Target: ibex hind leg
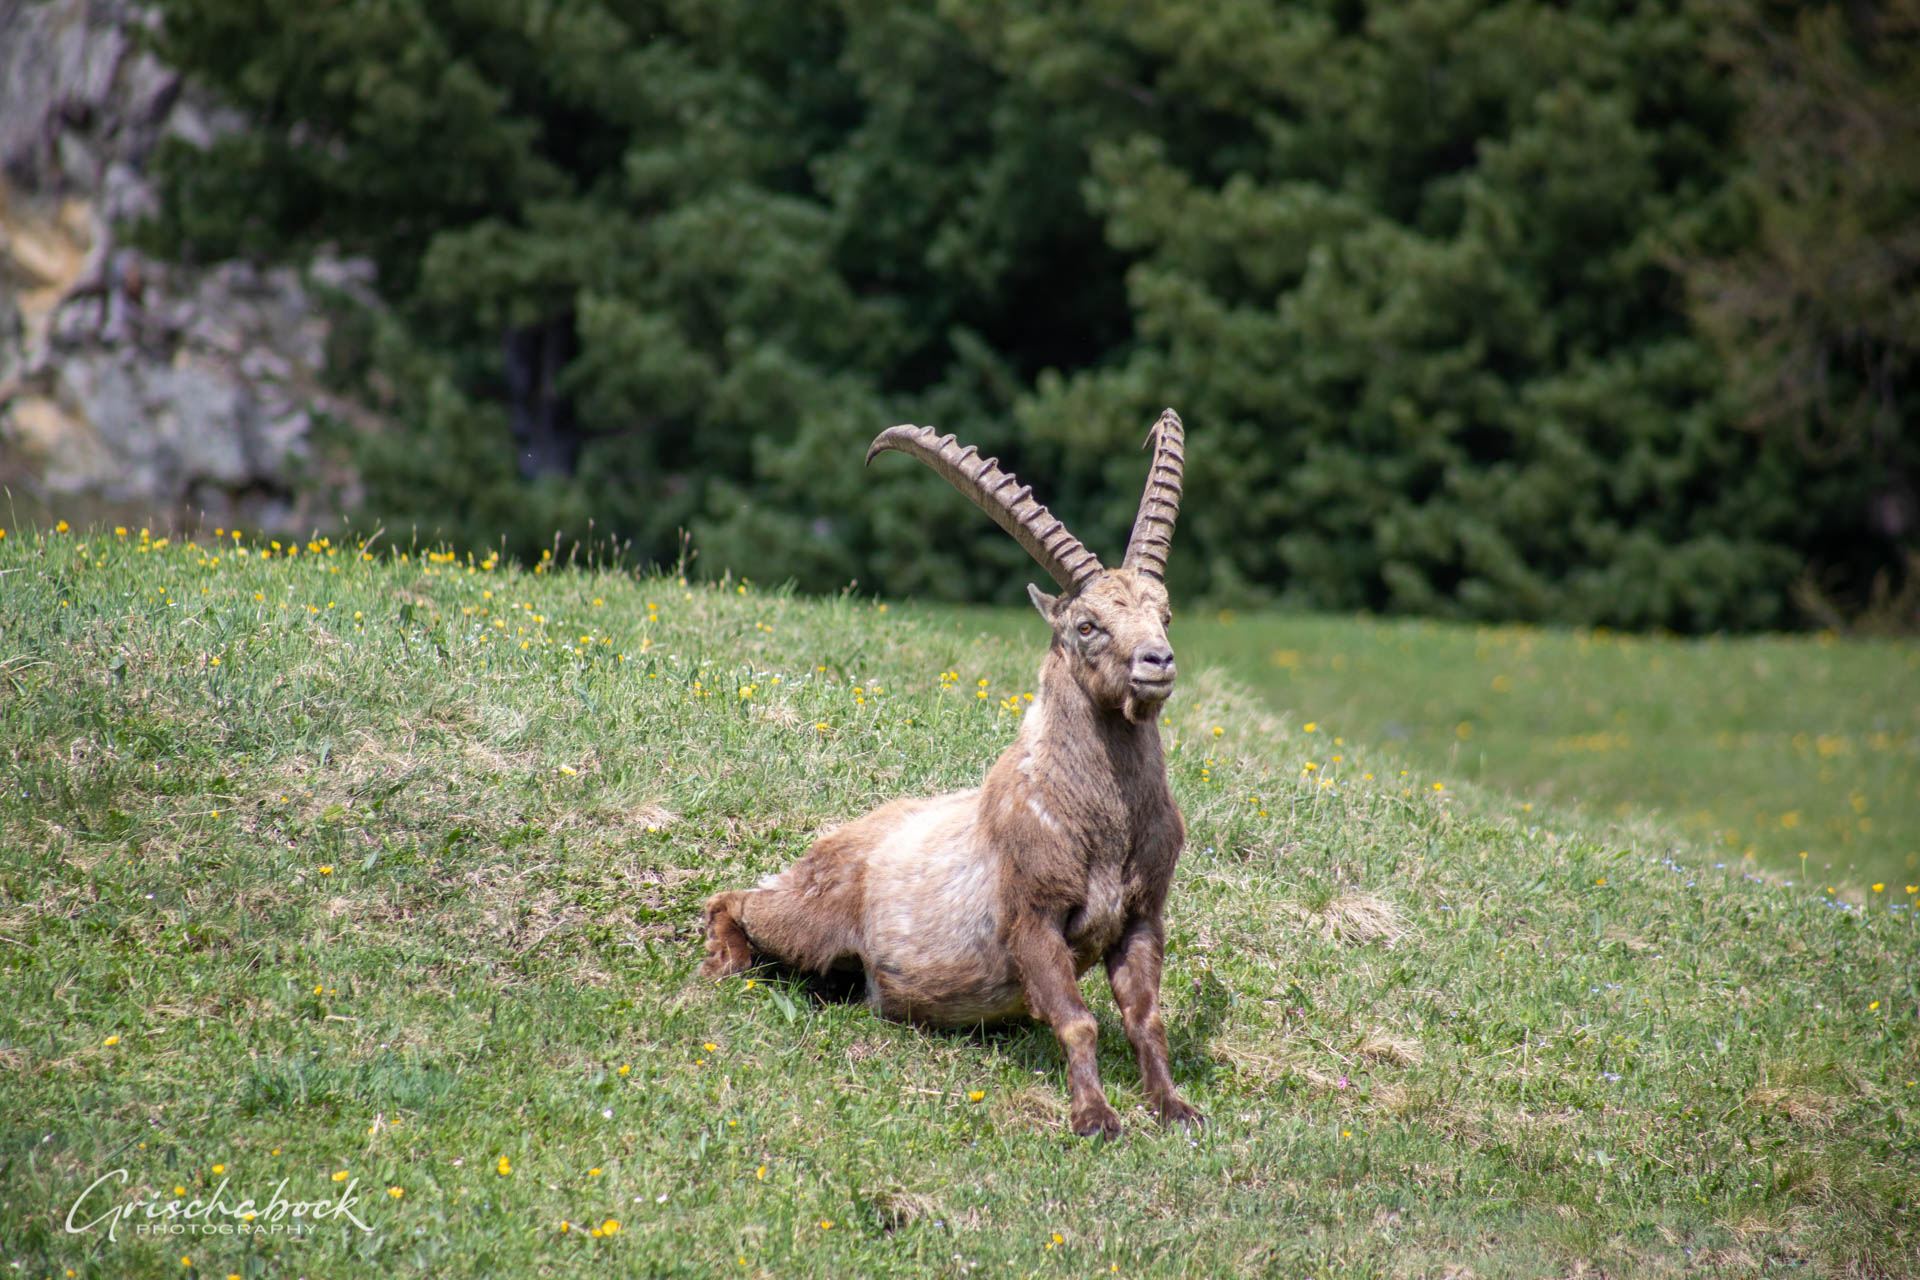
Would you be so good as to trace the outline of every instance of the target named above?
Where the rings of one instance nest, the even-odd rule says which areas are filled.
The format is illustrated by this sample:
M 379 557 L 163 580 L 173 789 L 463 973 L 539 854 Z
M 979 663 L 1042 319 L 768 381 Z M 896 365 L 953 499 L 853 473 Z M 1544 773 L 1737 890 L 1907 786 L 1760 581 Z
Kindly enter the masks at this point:
M 748 937 L 739 920 L 741 901 L 747 891 L 732 891 L 715 895 L 707 904 L 704 912 L 705 958 L 700 970 L 701 976 L 718 979 L 738 973 L 751 966 L 752 948 Z
M 743 971 L 758 958 L 775 961 L 808 975 L 827 975 L 861 966 L 860 955 L 852 939 L 848 895 L 803 882 L 800 888 L 782 882 L 789 878 L 780 876 L 762 887 L 721 893 L 710 900 L 706 909 L 706 959 L 700 972 L 715 979 Z

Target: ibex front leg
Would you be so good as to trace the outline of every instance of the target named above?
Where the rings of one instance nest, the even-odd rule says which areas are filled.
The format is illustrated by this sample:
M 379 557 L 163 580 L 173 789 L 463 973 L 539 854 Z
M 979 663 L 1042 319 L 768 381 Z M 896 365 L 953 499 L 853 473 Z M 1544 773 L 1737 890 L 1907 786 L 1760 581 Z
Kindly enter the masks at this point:
M 1202 1113 L 1177 1095 L 1170 1073 L 1166 1033 L 1159 1003 L 1164 945 L 1162 924 L 1158 918 L 1134 920 L 1104 958 L 1111 986 L 1129 1040 L 1135 1050 L 1147 1100 L 1163 1124 L 1177 1123 L 1190 1127 L 1203 1122 Z
M 1053 1029 L 1067 1056 L 1070 1095 L 1070 1128 L 1080 1136 L 1113 1138 L 1121 1134 L 1121 1120 L 1106 1098 L 1100 1085 L 1096 1059 L 1097 1023 L 1079 994 L 1072 956 L 1058 922 L 1030 912 L 1016 920 L 1007 943 L 1031 1013 Z

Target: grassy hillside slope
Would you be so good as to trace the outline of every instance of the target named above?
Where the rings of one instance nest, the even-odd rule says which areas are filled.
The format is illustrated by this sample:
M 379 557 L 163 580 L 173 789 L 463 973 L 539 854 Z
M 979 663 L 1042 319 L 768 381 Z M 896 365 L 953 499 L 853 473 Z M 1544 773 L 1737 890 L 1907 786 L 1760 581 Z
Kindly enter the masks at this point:
M 1108 995 L 1088 976 L 1108 1088 L 1130 1131 L 1108 1147 L 1067 1137 L 1060 1055 L 1044 1030 L 930 1035 L 762 976 L 714 986 L 693 978 L 699 902 L 797 857 L 815 831 L 890 797 L 974 783 L 1011 734 L 1042 640 L 1015 644 L 909 610 L 571 570 L 534 575 L 315 544 L 285 551 L 14 531 L 0 545 L 0 1255 L 20 1275 L 1213 1275 L 1674 1274 L 1706 1262 L 1723 1274 L 1912 1274 L 1920 1270 L 1920 948 L 1912 913 L 1724 869 L 1662 830 L 1589 827 L 1308 733 L 1206 674 L 1184 676 L 1165 729 L 1192 839 L 1173 892 L 1166 988 L 1176 1079 L 1213 1122 L 1193 1140 L 1152 1126 Z M 308 1235 L 161 1236 L 65 1230 L 70 1207 L 96 1177 L 123 1168 L 77 1221 L 131 1199 L 269 1196 L 318 1200 L 354 1187 L 368 1234 L 330 1218 Z
M 1576 801 L 1602 816 L 1657 812 L 1694 842 L 1800 879 L 1853 887 L 1920 880 L 1920 645 L 1909 639 L 1838 639 L 1830 634 L 1690 638 L 1632 636 L 1593 630 L 1452 625 L 1423 621 L 1225 614 L 1188 627 L 1187 649 L 1205 660 L 1228 664 L 1275 706 L 1295 706 L 1333 732 L 1392 746 L 1396 754 L 1545 801 Z

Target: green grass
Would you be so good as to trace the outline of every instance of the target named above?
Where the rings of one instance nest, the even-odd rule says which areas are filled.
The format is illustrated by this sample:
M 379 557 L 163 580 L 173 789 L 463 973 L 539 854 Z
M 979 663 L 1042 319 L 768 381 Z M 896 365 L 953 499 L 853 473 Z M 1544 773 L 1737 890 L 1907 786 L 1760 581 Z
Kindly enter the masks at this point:
M 1338 733 L 1388 747 L 1413 762 L 1567 807 L 1578 802 L 1598 816 L 1656 815 L 1721 856 L 1747 857 L 1795 879 L 1855 887 L 1920 880 L 1920 643 L 1814 635 L 1695 640 L 1525 628 L 1449 626 L 1428 622 L 1224 615 L 1192 629 L 1185 646 L 1202 661 L 1231 664 L 1266 699 Z
M 22 1276 L 218 1275 L 1446 1275 L 1914 1273 L 1920 1266 L 1920 941 L 1902 893 L 1845 897 L 1744 872 L 1659 825 L 1516 802 L 1451 770 L 1413 765 L 1273 712 L 1188 657 L 1167 725 L 1174 785 L 1192 830 L 1171 903 L 1166 993 L 1176 1079 L 1213 1122 L 1194 1140 L 1152 1126 L 1110 1000 L 1089 977 L 1107 1087 L 1130 1132 L 1109 1147 L 1067 1137 L 1060 1053 L 1044 1030 L 934 1035 L 816 999 L 768 974 L 715 986 L 696 980 L 698 904 L 797 857 L 815 831 L 890 797 L 973 783 L 1007 740 L 1039 656 L 1038 622 L 1011 641 L 921 610 L 576 570 L 535 575 L 325 548 L 293 557 L 14 530 L 0 548 L 0 1261 Z M 154 1196 L 184 1192 L 323 1199 L 356 1178 L 370 1235 L 330 1220 L 305 1239 L 67 1234 L 62 1220 L 88 1183 L 117 1168 Z

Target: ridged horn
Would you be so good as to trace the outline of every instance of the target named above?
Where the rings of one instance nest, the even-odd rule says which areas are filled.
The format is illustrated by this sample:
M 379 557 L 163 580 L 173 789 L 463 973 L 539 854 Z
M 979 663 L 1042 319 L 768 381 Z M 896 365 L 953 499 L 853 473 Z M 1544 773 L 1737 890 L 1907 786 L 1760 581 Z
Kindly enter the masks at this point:
M 1122 566 L 1164 580 L 1167 557 L 1182 495 L 1184 464 L 1184 427 L 1175 410 L 1167 408 L 1151 429 L 1146 443 L 1154 447 L 1154 456 Z
M 867 454 L 868 465 L 879 454 L 892 449 L 924 461 L 1018 541 L 1062 588 L 1075 592 L 1104 570 L 1097 558 L 1032 496 L 1032 489 L 998 467 L 996 458 L 982 458 L 974 446 L 961 446 L 953 435 L 938 436 L 931 429 L 904 423 L 883 431 L 874 441 Z

